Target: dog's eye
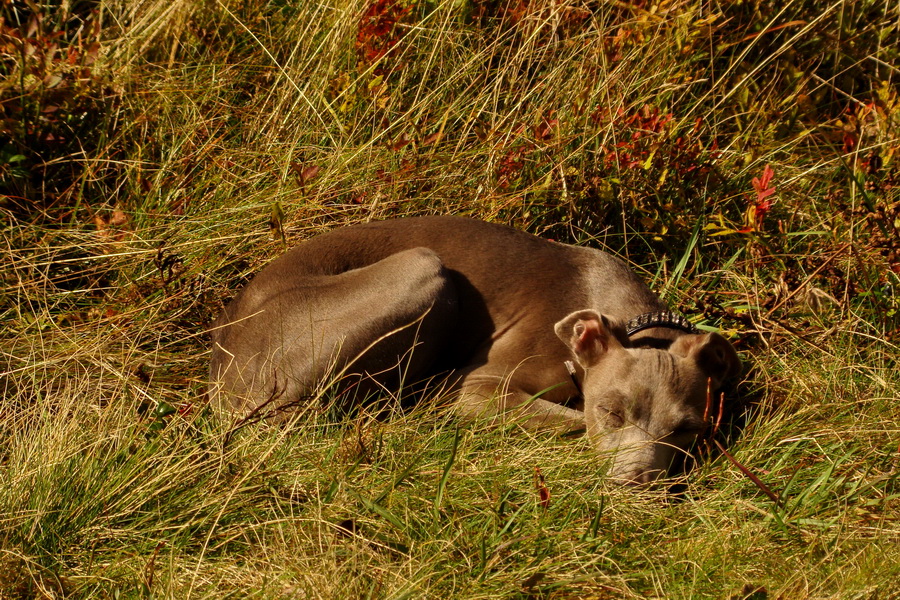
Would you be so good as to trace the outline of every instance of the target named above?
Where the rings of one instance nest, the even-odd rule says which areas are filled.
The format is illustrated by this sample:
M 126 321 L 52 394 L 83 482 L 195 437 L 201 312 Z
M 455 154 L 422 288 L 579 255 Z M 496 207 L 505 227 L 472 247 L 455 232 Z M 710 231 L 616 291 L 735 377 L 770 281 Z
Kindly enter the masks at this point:
M 607 428 L 613 429 L 617 429 L 623 427 L 624 423 L 624 419 L 619 413 L 605 409 L 606 413 L 605 418 L 605 424 Z

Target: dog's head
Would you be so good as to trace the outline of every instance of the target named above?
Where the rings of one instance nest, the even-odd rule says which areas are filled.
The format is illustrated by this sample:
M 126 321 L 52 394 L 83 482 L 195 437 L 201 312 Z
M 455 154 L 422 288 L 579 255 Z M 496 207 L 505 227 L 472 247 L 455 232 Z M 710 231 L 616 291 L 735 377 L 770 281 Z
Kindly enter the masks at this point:
M 708 386 L 715 392 L 724 380 L 739 373 L 740 361 L 734 349 L 726 339 L 716 333 L 686 334 L 678 337 L 667 350 L 627 347 L 620 342 L 607 319 L 591 309 L 570 314 L 555 325 L 556 334 L 570 349 L 585 373 L 582 385 L 587 434 L 598 451 L 612 454 L 611 478 L 628 483 L 649 483 L 665 475 L 677 454 L 685 452 L 708 427 L 703 415 L 708 406 L 707 393 Z

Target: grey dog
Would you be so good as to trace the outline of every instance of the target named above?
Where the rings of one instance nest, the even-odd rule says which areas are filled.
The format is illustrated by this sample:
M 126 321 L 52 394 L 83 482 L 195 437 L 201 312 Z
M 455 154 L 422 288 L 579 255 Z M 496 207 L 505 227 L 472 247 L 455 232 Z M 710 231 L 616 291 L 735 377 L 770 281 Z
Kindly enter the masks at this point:
M 271 263 L 232 301 L 214 326 L 210 378 L 213 399 L 237 411 L 249 411 L 265 402 L 295 403 L 337 368 L 342 375 L 340 387 L 352 399 L 441 375 L 463 417 L 519 418 L 529 428 L 550 428 L 563 432 L 585 429 L 595 448 L 611 456 L 610 476 L 625 482 L 647 483 L 664 475 L 678 452 L 685 452 L 705 428 L 704 413 L 709 394 L 741 370 L 733 345 L 717 333 L 698 333 L 688 321 L 675 315 L 622 261 L 600 250 L 552 242 L 503 226 L 460 217 L 419 217 L 362 224 L 339 229 L 306 241 Z

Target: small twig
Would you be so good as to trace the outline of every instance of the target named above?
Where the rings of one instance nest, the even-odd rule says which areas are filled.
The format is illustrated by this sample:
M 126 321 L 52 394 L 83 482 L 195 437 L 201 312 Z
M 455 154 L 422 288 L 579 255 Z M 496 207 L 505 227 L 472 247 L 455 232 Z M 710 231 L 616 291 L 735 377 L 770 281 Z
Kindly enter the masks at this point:
M 744 474 L 764 493 L 777 505 L 781 505 L 781 501 L 778 495 L 774 492 L 754 474 L 731 455 L 718 440 L 713 440 L 725 457 Z
M 534 484 L 537 491 L 538 491 L 540 504 L 542 508 L 546 509 L 549 507 L 550 499 L 550 492 L 548 487 L 546 486 L 545 479 L 539 467 L 535 467 L 534 472 Z
M 708 377 L 707 381 L 706 392 L 706 404 L 704 410 L 703 419 L 704 423 L 708 421 L 710 415 L 710 411 L 712 402 L 711 383 L 711 377 Z
M 724 405 L 725 393 L 721 391 L 719 402 L 718 412 L 713 428 L 711 436 L 714 436 L 719 430 L 722 421 L 724 410 Z
M 157 545 L 145 569 L 146 573 L 146 579 L 145 584 L 148 591 L 152 588 L 155 570 L 155 564 L 159 551 L 165 546 L 165 542 L 160 541 Z

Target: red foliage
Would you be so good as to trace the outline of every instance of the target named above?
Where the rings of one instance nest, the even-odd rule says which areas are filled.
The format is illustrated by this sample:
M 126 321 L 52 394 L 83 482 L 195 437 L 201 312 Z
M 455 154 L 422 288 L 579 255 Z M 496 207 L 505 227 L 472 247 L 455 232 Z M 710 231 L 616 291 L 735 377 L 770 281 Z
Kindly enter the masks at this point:
M 542 117 L 540 123 L 533 128 L 534 137 L 538 140 L 543 141 L 548 141 L 553 138 L 554 129 L 558 126 L 560 120 L 552 118 L 552 110 L 550 113 Z
M 876 106 L 874 100 L 864 104 L 855 104 L 847 108 L 843 118 L 838 122 L 841 126 L 841 140 L 844 153 L 851 153 L 857 148 L 865 126 L 873 121 L 877 116 Z
M 397 0 L 372 0 L 362 17 L 357 28 L 356 48 L 359 59 L 363 66 L 368 67 L 382 59 L 392 52 L 402 37 L 401 33 L 396 26 L 409 11 L 410 7 L 405 7 Z M 376 68 L 376 75 L 384 71 L 383 65 Z
M 527 149 L 521 145 L 510 150 L 500 159 L 497 170 L 498 185 L 502 189 L 509 187 L 510 183 L 521 175 L 523 169 L 525 164 L 524 159 L 524 155 Z
M 618 165 L 622 169 L 648 169 L 652 167 L 667 169 L 682 178 L 688 175 L 708 172 L 712 162 L 718 157 L 718 146 L 715 140 L 706 145 L 698 138 L 703 123 L 701 118 L 696 119 L 692 130 L 682 133 L 673 139 L 672 128 L 674 124 L 672 113 L 661 113 L 658 107 L 645 106 L 630 114 L 620 107 L 612 117 L 607 109 L 599 108 L 590 116 L 595 123 L 608 122 L 616 133 L 613 147 L 604 149 L 604 160 L 608 166 Z
M 740 230 L 741 233 L 748 233 L 752 231 L 760 231 L 765 217 L 775 202 L 770 197 L 775 194 L 776 190 L 775 186 L 770 186 L 774 173 L 769 164 L 766 164 L 762 174 L 759 178 L 754 177 L 751 182 L 756 194 L 756 198 L 752 200 L 748 208 L 746 218 L 747 226 Z
M 321 167 L 316 165 L 305 166 L 301 163 L 296 162 L 292 162 L 290 166 L 297 178 L 298 183 L 302 186 L 316 178 L 321 171 Z

